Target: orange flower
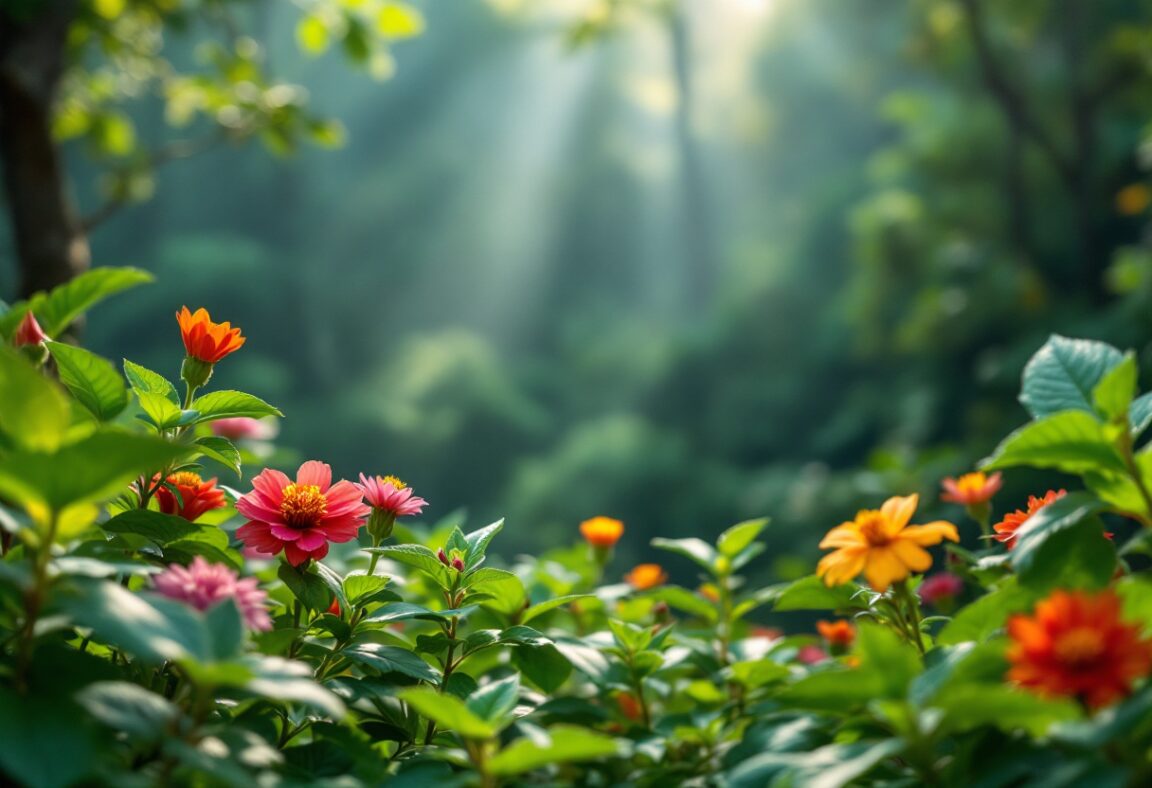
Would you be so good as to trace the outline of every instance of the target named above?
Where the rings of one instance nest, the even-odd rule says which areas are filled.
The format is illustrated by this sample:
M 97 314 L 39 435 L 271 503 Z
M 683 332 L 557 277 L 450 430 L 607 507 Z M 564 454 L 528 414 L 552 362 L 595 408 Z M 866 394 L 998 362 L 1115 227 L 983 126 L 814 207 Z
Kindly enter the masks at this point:
M 643 715 L 643 711 L 639 701 L 632 693 L 621 692 L 616 695 L 616 699 L 621 712 L 623 716 L 632 721 L 640 721 Z
M 624 532 L 624 525 L 620 520 L 599 516 L 583 521 L 579 527 L 580 532 L 590 546 L 597 548 L 613 548 Z
M 853 643 L 856 633 L 855 627 L 848 621 L 842 620 L 831 622 L 821 620 L 816 623 L 817 632 L 832 646 L 849 647 Z
M 970 506 L 975 506 L 987 503 L 1000 489 L 1002 485 L 1002 476 L 1000 472 L 995 472 L 989 476 L 981 472 L 962 474 L 958 479 L 950 477 L 946 478 L 940 482 L 945 491 L 941 496 L 941 500 Z
M 214 364 L 241 347 L 245 341 L 239 328 L 232 328 L 230 323 L 214 323 L 205 309 L 201 308 L 191 314 L 185 305 L 176 315 L 186 352 L 189 357 L 208 364 Z
M 1016 541 L 1016 532 L 1028 519 L 1040 509 L 1066 495 L 1066 489 L 1050 490 L 1041 498 L 1030 496 L 1028 502 L 1027 510 L 1019 510 L 1005 515 L 1003 519 L 992 527 L 995 532 L 993 538 L 1007 545 L 1008 549 L 1014 548 Z
M 166 486 L 161 486 L 156 493 L 157 501 L 162 512 L 181 517 L 191 522 L 209 510 L 220 508 L 225 505 L 225 493 L 216 487 L 216 477 L 204 482 L 197 473 L 185 471 L 167 476 L 166 482 L 179 491 L 179 498 Z
M 1093 709 L 1106 706 L 1129 695 L 1134 682 L 1152 672 L 1152 639 L 1140 638 L 1140 626 L 1121 621 L 1121 601 L 1113 591 L 1107 590 L 1097 593 L 1056 591 L 1037 605 L 1032 617 L 1018 615 L 1010 618 L 1007 627 L 1012 643 L 1006 655 L 1011 665 L 1007 678 L 1042 695 L 1074 697 Z
M 932 564 L 931 556 L 922 548 L 937 544 L 944 539 L 959 541 L 956 525 L 945 521 L 934 521 L 924 525 L 907 525 L 918 504 L 918 495 L 889 498 L 879 510 L 860 510 L 853 521 L 843 523 L 830 531 L 819 545 L 822 549 L 836 548 L 834 552 L 821 559 L 816 571 L 830 587 L 848 582 L 863 572 L 871 586 L 878 592 L 885 592 L 892 583 L 906 579 L 913 572 L 925 572 Z
M 652 563 L 639 564 L 625 575 L 625 580 L 637 590 L 647 590 L 663 584 L 668 579 L 665 571 L 660 565 Z

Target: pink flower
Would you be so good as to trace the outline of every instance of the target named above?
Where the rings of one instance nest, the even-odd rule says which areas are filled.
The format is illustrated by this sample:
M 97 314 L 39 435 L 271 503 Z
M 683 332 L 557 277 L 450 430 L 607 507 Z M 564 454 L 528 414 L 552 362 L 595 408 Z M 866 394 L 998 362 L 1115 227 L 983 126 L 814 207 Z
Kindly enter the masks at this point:
M 222 418 L 211 423 L 211 430 L 217 436 L 233 440 L 268 440 L 275 436 L 276 429 L 273 423 L 249 417 Z
M 812 644 L 808 644 L 801 647 L 798 651 L 796 656 L 797 660 L 806 665 L 812 665 L 824 661 L 828 656 L 824 649 L 817 645 Z
M 184 603 L 200 611 L 205 611 L 225 599 L 233 598 L 247 627 L 255 631 L 266 631 L 272 629 L 272 623 L 265 605 L 267 593 L 258 588 L 256 578 L 238 579 L 238 575 L 223 564 L 210 564 L 202 556 L 196 556 L 187 568 L 174 564 L 153 579 L 155 589 L 164 596 Z
M 312 559 L 319 560 L 328 554 L 329 542 L 343 543 L 353 540 L 371 509 L 362 502 L 362 490 L 351 482 L 342 480 L 332 485 L 330 465 L 317 461 L 307 461 L 299 467 L 295 483 L 280 471 L 265 469 L 252 480 L 254 490 L 237 500 L 236 509 L 250 521 L 237 530 L 237 535 L 245 544 L 265 554 L 274 555 L 283 550 L 286 558 L 292 565 L 298 566 Z
M 25 314 L 13 335 L 12 340 L 14 346 L 19 347 L 30 345 L 39 345 L 48 339 L 31 311 L 25 313 Z
M 425 499 L 415 496 L 411 488 L 394 476 L 377 477 L 367 477 L 361 472 L 359 485 L 365 499 L 373 508 L 382 510 L 396 517 L 420 514 L 427 503 Z
M 939 606 L 941 602 L 951 601 L 962 593 L 964 586 L 963 580 L 956 575 L 945 572 L 941 572 L 926 578 L 921 584 L 918 590 L 920 597 L 925 603 Z

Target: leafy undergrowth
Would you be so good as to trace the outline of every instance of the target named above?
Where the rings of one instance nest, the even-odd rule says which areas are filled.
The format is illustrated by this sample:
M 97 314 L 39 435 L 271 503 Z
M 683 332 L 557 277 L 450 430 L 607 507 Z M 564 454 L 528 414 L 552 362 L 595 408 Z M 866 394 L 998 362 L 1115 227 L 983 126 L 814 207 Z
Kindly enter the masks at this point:
M 1152 394 L 1139 396 L 1136 358 L 1101 343 L 1053 337 L 1025 368 L 1021 400 L 1034 419 L 1004 440 L 976 473 L 944 481 L 944 498 L 967 510 L 963 522 L 918 522 L 916 495 L 894 497 L 828 531 L 815 574 L 791 583 L 755 589 L 740 576 L 762 552 L 766 519 L 739 523 L 711 543 L 695 538 L 652 542 L 699 565 L 700 587 L 671 586 L 659 564 L 638 565 L 621 585 L 602 582 L 624 524 L 603 516 L 585 522 L 569 546 L 507 564 L 495 558 L 502 522 L 466 532 L 453 522 L 417 527 L 425 502 L 400 480 L 366 473 L 357 482 L 334 480 L 326 463 L 306 461 L 291 476 L 266 467 L 234 488 L 200 475 L 206 465 L 235 475 L 273 455 L 267 418 L 280 412 L 254 395 L 210 388 L 213 369 L 245 343 L 239 330 L 183 309 L 178 318 L 185 349 L 181 391 L 163 375 L 126 360 L 121 368 L 81 348 L 52 340 L 97 301 L 149 278 L 131 269 L 100 269 L 0 314 L 0 547 L 0 778 L 26 785 L 436 785 L 563 784 L 612 785 L 1140 785 L 1152 778 L 1152 582 L 1149 577 L 1152 456 L 1139 439 L 1152 421 Z M 1019 465 L 1059 472 L 1059 483 L 1015 512 L 992 513 L 1002 471 Z M 753 623 L 767 611 L 820 611 L 818 633 L 785 634 Z

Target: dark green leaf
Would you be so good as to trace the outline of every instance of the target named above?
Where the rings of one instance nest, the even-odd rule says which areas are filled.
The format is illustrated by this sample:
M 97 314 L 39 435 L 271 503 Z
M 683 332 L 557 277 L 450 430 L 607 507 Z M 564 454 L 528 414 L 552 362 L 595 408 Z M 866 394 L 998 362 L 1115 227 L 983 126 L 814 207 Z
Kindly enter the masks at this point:
M 329 609 L 333 597 L 328 585 L 321 577 L 310 571 L 293 566 L 285 562 L 280 562 L 278 569 L 278 576 L 292 592 L 295 597 L 306 609 L 314 611 L 323 611 Z
M 342 653 L 348 658 L 360 664 L 371 667 L 383 673 L 395 672 L 425 681 L 434 682 L 439 680 L 439 673 L 425 661 L 410 651 L 402 648 L 372 643 L 363 643 L 346 649 Z
M 490 682 L 476 690 L 466 701 L 466 707 L 482 719 L 500 729 L 508 720 L 508 716 L 518 702 L 520 686 L 518 675 L 514 673 L 502 679 Z
M 1053 335 L 1028 363 L 1023 373 L 1023 385 L 1020 401 L 1036 419 L 1062 411 L 1076 410 L 1094 414 L 1093 391 L 1107 373 L 1123 360 L 1122 352 L 1102 342 L 1069 338 Z
M 241 455 L 234 445 L 226 438 L 215 436 L 206 436 L 195 439 L 195 446 L 205 455 L 215 460 L 236 473 L 237 477 L 241 477 Z

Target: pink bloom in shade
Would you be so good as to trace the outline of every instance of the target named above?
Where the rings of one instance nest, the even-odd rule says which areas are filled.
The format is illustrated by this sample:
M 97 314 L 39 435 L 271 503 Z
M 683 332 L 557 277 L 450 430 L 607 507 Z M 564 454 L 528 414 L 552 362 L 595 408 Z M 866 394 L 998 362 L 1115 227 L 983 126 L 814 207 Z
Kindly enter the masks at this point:
M 273 423 L 249 417 L 220 418 L 209 425 L 214 435 L 233 440 L 268 440 L 275 436 L 276 429 Z
M 921 598 L 926 604 L 938 605 L 941 601 L 954 599 L 962 593 L 964 586 L 963 580 L 955 574 L 945 572 L 941 572 L 926 578 L 919 587 L 918 591 Z
M 29 345 L 39 345 L 48 339 L 31 311 L 25 313 L 12 338 L 13 346 L 18 347 Z
M 394 476 L 377 477 L 368 477 L 361 473 L 359 486 L 363 493 L 363 497 L 373 508 L 383 510 L 397 517 L 420 514 L 427 501 L 414 495 L 412 489 Z
M 175 564 L 154 578 L 153 582 L 156 590 L 164 596 L 185 603 L 198 610 L 203 611 L 228 598 L 234 600 L 248 628 L 255 631 L 269 631 L 273 626 L 265 604 L 267 593 L 258 588 L 256 578 L 238 579 L 238 575 L 223 564 L 210 564 L 202 556 L 196 556 L 187 568 Z
M 797 660 L 806 665 L 813 665 L 826 660 L 828 656 L 824 649 L 817 645 L 812 644 L 808 644 L 801 647 L 798 651 L 796 656 Z
M 296 567 L 311 559 L 321 559 L 328 554 L 330 542 L 341 543 L 353 540 L 371 510 L 362 501 L 362 490 L 352 482 L 341 480 L 332 485 L 330 465 L 317 461 L 307 461 L 300 466 L 294 482 L 282 472 L 266 468 L 252 480 L 254 490 L 237 500 L 236 509 L 250 521 L 237 530 L 236 535 L 245 545 L 265 554 L 274 555 L 283 550 L 288 561 Z

